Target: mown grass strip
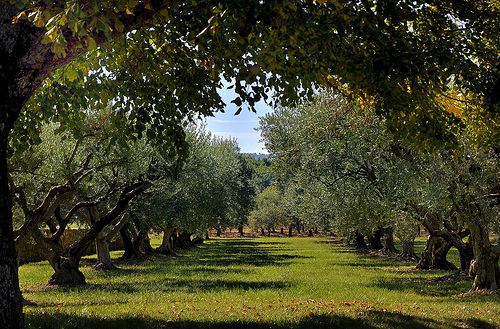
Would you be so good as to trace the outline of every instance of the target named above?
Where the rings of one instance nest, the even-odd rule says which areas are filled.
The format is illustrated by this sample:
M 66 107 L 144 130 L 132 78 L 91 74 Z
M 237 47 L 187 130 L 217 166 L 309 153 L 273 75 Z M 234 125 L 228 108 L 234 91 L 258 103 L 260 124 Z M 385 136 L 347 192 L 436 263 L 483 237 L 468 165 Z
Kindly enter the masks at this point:
M 365 256 L 334 241 L 321 238 L 263 238 L 259 239 L 214 239 L 176 258 L 159 258 L 139 263 L 120 263 L 120 271 L 98 272 L 89 269 L 96 259 L 92 257 L 86 258 L 84 270 L 89 285 L 41 290 L 36 287 L 45 283 L 52 271 L 45 263 L 26 264 L 20 268 L 20 282 L 26 298 L 38 301 L 38 306 L 25 306 L 27 328 L 103 328 L 108 329 L 147 328 L 346 328 L 493 328 L 500 325 L 500 301 L 497 295 L 458 297 L 470 288 L 471 282 L 439 283 L 432 280 L 449 273 L 436 271 L 420 272 L 414 270 L 414 265 Z

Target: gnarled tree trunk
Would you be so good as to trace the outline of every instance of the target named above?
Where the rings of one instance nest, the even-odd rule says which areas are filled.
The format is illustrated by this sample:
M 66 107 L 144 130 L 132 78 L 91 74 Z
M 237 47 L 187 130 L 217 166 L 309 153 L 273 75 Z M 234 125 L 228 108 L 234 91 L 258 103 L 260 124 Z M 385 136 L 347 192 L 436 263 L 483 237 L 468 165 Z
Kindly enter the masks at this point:
M 174 233 L 175 229 L 174 227 L 164 227 L 162 228 L 163 232 L 163 236 L 162 243 L 156 250 L 156 252 L 158 252 L 162 254 L 170 256 L 174 256 L 176 255 L 172 242 L 172 234 Z
M 382 242 L 381 241 L 382 233 L 382 229 L 380 228 L 376 230 L 373 230 L 371 235 L 367 236 L 367 239 L 370 246 L 370 249 L 375 250 L 379 250 L 383 248 Z
M 352 238 L 353 240 L 354 246 L 359 249 L 368 249 L 368 247 L 365 241 L 365 238 L 363 234 L 356 230 L 353 234 Z
M 416 254 L 415 252 L 414 245 L 415 238 L 412 238 L 408 239 L 402 240 L 402 245 L 403 249 L 402 253 L 399 254 L 400 257 L 405 259 L 408 260 L 418 260 L 419 258 Z
M 422 252 L 420 261 L 417 265 L 417 269 L 423 269 L 425 270 L 430 269 L 457 270 L 456 266 L 449 262 L 446 258 L 448 251 L 452 248 L 452 243 L 448 242 L 441 238 L 437 237 L 433 235 L 430 235 L 427 240 L 424 250 Z
M 58 257 L 57 261 L 55 264 L 55 272 L 50 278 L 48 282 L 51 285 L 81 285 L 86 284 L 86 280 L 84 275 L 79 269 L 79 258 L 77 263 L 69 257 Z
M 394 242 L 394 236 L 393 229 L 391 228 L 383 228 L 382 231 L 383 235 L 385 238 L 384 245 L 384 249 L 383 247 L 384 252 L 393 253 L 399 253 L 399 252 L 396 248 Z
M 106 234 L 99 233 L 96 239 L 96 245 L 97 263 L 93 267 L 94 269 L 99 270 L 114 270 L 119 269 L 113 264 L 110 253 L 109 245 L 112 240 L 120 231 L 123 226 L 127 223 L 129 216 L 128 214 L 124 214 L 121 218 L 119 222 L 115 225 L 111 231 Z
M 178 236 L 179 240 L 179 244 L 181 249 L 188 250 L 196 247 L 196 246 L 191 240 L 191 233 L 187 232 L 182 232 L 181 234 L 180 232 Z
M 500 247 L 492 245 L 489 239 L 489 231 L 486 225 L 483 224 L 479 218 L 477 221 L 471 222 L 468 225 L 471 232 L 472 243 L 474 258 L 471 263 L 469 274 L 475 280 L 471 290 L 478 290 L 483 289 L 494 290 L 498 289 L 500 282 L 500 270 L 498 264 L 500 253 Z
M 144 255 L 138 250 L 133 242 L 132 238 L 130 237 L 129 228 L 129 224 L 125 224 L 125 226 L 124 227 L 120 229 L 120 234 L 123 241 L 124 247 L 124 253 L 121 258 L 122 259 L 145 259 L 145 255 Z

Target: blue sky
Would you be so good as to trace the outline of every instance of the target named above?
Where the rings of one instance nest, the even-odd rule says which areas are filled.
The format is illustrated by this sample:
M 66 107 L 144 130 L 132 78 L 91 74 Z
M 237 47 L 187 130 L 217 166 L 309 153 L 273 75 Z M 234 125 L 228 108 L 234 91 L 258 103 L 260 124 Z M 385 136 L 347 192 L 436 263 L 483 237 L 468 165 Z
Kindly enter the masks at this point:
M 259 117 L 263 116 L 267 113 L 272 111 L 272 108 L 268 106 L 263 102 L 259 102 L 256 107 L 257 113 L 250 112 L 244 108 L 239 115 L 234 115 L 237 109 L 235 105 L 229 102 L 234 98 L 233 90 L 219 90 L 221 96 L 226 104 L 225 113 L 215 113 L 215 117 L 210 117 L 206 119 L 207 127 L 206 129 L 216 135 L 226 138 L 232 137 L 237 139 L 239 145 L 242 153 L 268 153 L 265 149 L 263 143 L 259 143 L 260 137 L 260 132 L 254 130 L 259 124 Z

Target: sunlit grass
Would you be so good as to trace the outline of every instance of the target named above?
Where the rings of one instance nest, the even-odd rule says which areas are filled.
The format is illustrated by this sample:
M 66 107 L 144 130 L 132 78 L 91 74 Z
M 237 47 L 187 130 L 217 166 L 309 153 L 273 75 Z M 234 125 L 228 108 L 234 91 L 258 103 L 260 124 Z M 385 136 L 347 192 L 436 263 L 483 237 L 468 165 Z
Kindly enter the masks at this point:
M 83 271 L 88 281 L 87 286 L 58 288 L 40 291 L 32 288 L 45 283 L 52 273 L 51 268 L 43 263 L 28 264 L 20 267 L 20 282 L 26 298 L 37 301 L 38 305 L 25 307 L 28 328 L 179 328 L 329 328 L 451 328 L 459 327 L 486 328 L 500 325 L 500 309 L 498 296 L 459 297 L 471 287 L 471 282 L 438 284 L 431 280 L 450 273 L 438 271 L 419 272 L 414 270 L 415 263 L 402 263 L 366 256 L 331 240 L 320 238 L 262 238 L 258 239 L 222 239 L 210 240 L 198 248 L 184 253 L 178 258 L 157 258 L 139 263 L 119 263 L 120 271 L 98 272 L 89 269 L 96 259 L 92 257 L 85 258 Z M 121 253 L 115 252 L 113 257 L 118 257 Z

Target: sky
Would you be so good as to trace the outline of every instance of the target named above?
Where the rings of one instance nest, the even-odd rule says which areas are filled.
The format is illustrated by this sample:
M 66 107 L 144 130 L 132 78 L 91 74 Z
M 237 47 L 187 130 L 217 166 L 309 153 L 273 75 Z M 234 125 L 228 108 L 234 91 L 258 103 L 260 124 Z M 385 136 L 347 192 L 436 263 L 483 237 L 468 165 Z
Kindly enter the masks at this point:
M 271 112 L 272 108 L 266 105 L 263 101 L 259 102 L 256 106 L 257 113 L 252 112 L 244 108 L 239 115 L 233 115 L 237 110 L 236 105 L 229 102 L 235 98 L 233 90 L 219 90 L 220 95 L 226 104 L 225 113 L 215 113 L 215 117 L 208 117 L 206 120 L 207 126 L 206 130 L 211 132 L 216 135 L 226 138 L 232 137 L 237 139 L 239 145 L 242 153 L 268 153 L 263 143 L 259 143 L 260 137 L 260 132 L 253 129 L 259 127 L 259 117 Z

